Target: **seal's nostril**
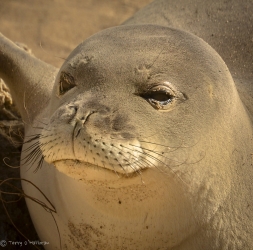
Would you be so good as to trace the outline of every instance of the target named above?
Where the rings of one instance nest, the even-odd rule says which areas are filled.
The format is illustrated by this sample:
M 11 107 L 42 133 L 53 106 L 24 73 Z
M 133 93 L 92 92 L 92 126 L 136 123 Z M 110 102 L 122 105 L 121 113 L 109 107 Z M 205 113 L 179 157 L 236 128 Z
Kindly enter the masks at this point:
M 76 118 L 76 119 L 82 123 L 83 125 L 87 122 L 89 118 L 92 114 L 97 113 L 94 111 L 89 111 L 85 114 L 79 114 L 81 115 L 80 117 L 77 113 Z M 79 111 L 82 112 L 82 110 Z

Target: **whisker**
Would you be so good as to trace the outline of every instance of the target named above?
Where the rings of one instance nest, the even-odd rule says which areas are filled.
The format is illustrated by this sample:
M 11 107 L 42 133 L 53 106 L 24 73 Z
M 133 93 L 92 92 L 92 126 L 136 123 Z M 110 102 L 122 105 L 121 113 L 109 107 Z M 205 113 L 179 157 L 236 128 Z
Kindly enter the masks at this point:
M 133 151 L 138 152 L 145 155 L 152 156 L 153 158 L 153 159 L 157 160 L 157 158 L 156 158 L 151 155 L 141 151 L 135 150 L 133 150 L 129 148 L 122 145 L 122 147 L 126 148 Z M 161 170 L 156 166 L 155 166 L 156 165 L 152 163 L 153 167 L 154 165 L 158 170 L 164 172 Z M 161 161 L 161 163 L 165 164 L 165 163 Z M 142 158 L 146 159 L 143 157 L 142 157 Z M 142 149 L 141 146 L 140 148 Z M 150 160 L 149 162 L 151 163 Z
M 42 166 L 44 161 L 44 157 L 42 153 L 42 149 L 52 141 L 49 141 L 45 143 L 41 143 L 40 141 L 37 141 L 23 151 L 26 152 L 30 152 L 25 157 L 21 159 L 21 165 L 24 165 L 30 163 L 31 167 L 28 170 L 33 166 L 36 161 L 38 161 L 37 167 L 35 168 L 34 172 L 36 173 Z M 31 142 L 35 140 L 42 138 L 39 133 L 38 135 L 36 135 L 32 138 L 30 140 L 26 141 L 26 143 Z M 45 153 L 52 149 L 53 147 L 52 145 Z M 58 140 L 57 139 L 53 140 L 54 141 Z M 37 160 L 40 159 L 39 161 Z
M 28 163 L 30 160 L 34 158 L 34 156 L 39 155 L 37 154 L 42 154 L 39 146 L 37 146 L 37 147 L 33 149 L 30 153 L 20 160 L 22 161 L 20 162 L 25 161 L 24 163 Z
M 40 143 L 41 142 L 37 141 L 36 142 L 32 144 L 32 145 L 25 149 L 23 149 L 23 152 L 26 152 L 38 147 L 39 145 L 40 147 Z
M 139 142 L 143 142 L 148 144 L 152 144 L 164 147 L 169 148 L 167 149 L 173 148 L 173 147 L 161 144 L 153 142 L 146 141 L 140 140 L 139 141 Z
M 167 157 L 163 155 L 165 154 L 162 154 L 156 151 L 151 150 L 146 148 L 135 145 L 130 145 L 132 146 L 140 148 L 145 150 L 156 154 L 160 156 L 165 158 L 166 159 L 170 160 L 171 161 L 177 162 L 180 163 L 178 161 L 170 159 Z M 181 161 L 180 164 L 178 165 L 181 165 Z
M 25 136 L 28 137 L 32 137 L 32 138 L 28 140 L 23 142 L 23 144 L 29 143 L 35 140 L 38 140 L 40 138 L 40 134 L 35 134 L 37 135 L 29 136 Z
M 187 185 L 187 183 L 185 183 L 185 181 L 179 176 L 177 174 L 173 168 L 167 165 L 167 164 L 156 157 L 155 157 L 152 155 L 145 152 L 139 151 L 137 149 L 137 152 L 141 153 L 148 156 L 150 158 L 154 160 L 159 163 L 163 164 L 165 167 L 169 168 L 174 175 L 178 177 L 181 181 Z M 165 174 L 169 174 L 165 172 L 160 169 L 156 166 L 155 166 L 159 171 Z M 142 148 L 142 147 L 134 145 L 130 145 L 133 146 L 143 149 Z M 150 150 L 148 151 L 152 152 L 154 151 Z M 164 157 L 163 155 L 157 154 L 159 155 Z M 128 149 L 130 148 L 124 147 Z M 156 153 L 155 151 L 154 153 Z M 169 160 L 171 160 L 170 158 Z
M 122 157 L 123 155 L 125 159 L 128 163 L 130 167 L 131 168 L 135 171 L 133 172 L 136 172 L 141 175 L 141 172 L 133 166 L 131 165 L 139 162 L 136 160 L 135 162 L 131 163 L 125 155 L 126 154 L 121 153 Z M 122 150 L 114 145 L 112 146 L 114 147 L 120 151 Z M 123 165 L 119 163 L 119 164 L 124 170 L 124 166 L 121 166 Z M 138 158 L 132 154 L 131 154 L 134 158 Z
M 31 150 L 31 152 L 22 159 L 21 160 L 21 166 L 25 166 L 23 165 L 30 163 L 31 167 L 26 171 L 30 170 L 34 163 L 38 161 L 38 163 L 34 171 L 35 174 L 42 166 L 44 161 L 44 156 L 42 154 L 41 147 L 43 146 L 45 146 L 38 141 L 25 150 L 23 151 L 27 151 Z M 39 161 L 37 160 L 40 159 Z
M 169 157 L 164 156 L 164 154 L 161 154 L 156 151 L 154 151 L 141 147 L 139 148 L 144 149 L 146 150 L 154 153 L 160 156 L 164 157 L 164 158 L 169 160 L 172 161 L 179 163 L 179 164 L 175 166 L 179 166 L 187 163 L 186 162 L 188 163 L 186 164 L 194 164 L 200 162 L 204 157 L 204 156 L 198 160 L 193 162 L 187 162 L 187 159 L 186 159 L 182 162 L 181 162 L 174 160 L 167 158 Z M 133 145 L 132 146 L 138 147 L 140 146 Z M 181 146 L 180 149 L 182 148 Z M 175 151 L 170 151 L 173 152 Z M 186 146 L 185 148 L 187 148 Z
M 44 161 L 44 156 L 42 155 L 37 155 L 36 158 L 31 161 L 31 164 L 28 165 L 32 165 L 26 170 L 28 171 L 32 168 L 35 162 L 38 162 L 36 167 L 34 171 L 36 173 L 38 170 L 39 169 L 41 168 Z M 29 162 L 26 162 L 21 165 L 23 166 Z M 39 161 L 37 160 L 40 159 Z
M 37 166 L 35 170 L 34 171 L 35 174 L 39 169 L 41 169 L 44 161 L 44 157 L 42 154 L 40 161 L 39 161 Z
M 168 152 L 162 152 L 162 154 L 165 154 L 174 152 L 179 149 L 184 148 L 188 148 L 184 146 L 182 146 L 183 142 L 183 140 L 181 144 L 182 145 L 180 145 L 176 147 L 168 146 L 161 144 L 152 142 L 144 141 L 139 140 L 139 142 L 143 142 L 149 144 L 151 144 L 163 147 L 170 149 L 174 149 L 172 150 L 171 150 Z M 142 147 L 142 148 L 146 149 L 143 147 Z
M 147 168 L 145 167 L 146 166 L 142 167 L 143 165 L 138 159 L 138 157 L 134 155 L 131 153 L 130 153 L 132 156 L 133 157 L 137 160 L 133 162 L 134 163 L 129 162 L 126 156 L 121 153 L 122 157 L 123 155 L 124 157 L 128 163 L 130 167 L 134 170 L 134 173 L 137 173 L 141 178 L 141 182 L 144 183 L 145 183 L 142 178 L 142 175 L 141 170 Z M 139 165 L 140 167 L 140 171 L 137 167 L 137 169 L 133 166 L 132 165 L 132 164 L 136 164 L 137 166 Z M 121 166 L 123 165 L 119 163 L 119 164 L 124 170 L 124 166 Z M 119 147 L 113 146 L 119 150 L 122 150 L 118 148 Z M 132 149 L 131 151 L 133 151 Z M 127 175 L 128 177 L 128 174 Z

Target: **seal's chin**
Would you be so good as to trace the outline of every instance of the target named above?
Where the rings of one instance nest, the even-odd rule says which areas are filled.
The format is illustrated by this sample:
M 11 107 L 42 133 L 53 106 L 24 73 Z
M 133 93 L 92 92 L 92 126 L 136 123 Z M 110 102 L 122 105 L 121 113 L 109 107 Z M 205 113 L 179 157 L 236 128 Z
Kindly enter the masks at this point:
M 52 163 L 58 171 L 78 180 L 108 180 L 108 178 L 112 180 L 115 180 L 121 178 L 130 178 L 140 174 L 140 170 L 135 170 L 130 167 L 125 167 L 124 169 L 114 168 L 101 167 L 101 166 L 77 160 L 67 159 L 63 159 L 61 160 L 57 160 Z M 143 168 L 142 171 L 144 170 Z

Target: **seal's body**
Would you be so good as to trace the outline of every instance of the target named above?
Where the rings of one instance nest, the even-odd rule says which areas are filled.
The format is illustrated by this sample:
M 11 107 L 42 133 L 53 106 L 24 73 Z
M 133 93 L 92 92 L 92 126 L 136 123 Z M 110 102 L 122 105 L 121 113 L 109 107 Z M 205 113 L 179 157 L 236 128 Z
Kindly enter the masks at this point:
M 247 110 L 241 99 L 250 100 L 251 96 L 245 89 L 250 89 L 251 75 L 247 70 L 251 63 L 245 56 L 245 71 L 228 59 L 227 65 L 232 65 L 232 76 L 243 83 L 240 97 L 228 68 L 218 53 L 200 38 L 179 28 L 186 29 L 192 15 L 179 19 L 179 8 L 164 15 L 165 8 L 172 8 L 168 1 L 156 1 L 122 25 L 102 31 L 83 42 L 71 53 L 59 71 L 22 51 L 4 37 L 0 39 L 0 62 L 6 66 L 1 69 L 1 75 L 8 84 L 21 109 L 21 114 L 26 123 L 26 138 L 22 153 L 21 176 L 33 182 L 46 196 L 57 210 L 54 216 L 57 227 L 51 214 L 41 206 L 31 201 L 27 201 L 30 213 L 41 240 L 49 242 L 48 249 L 134 249 L 251 249 L 253 245 L 252 237 L 253 231 L 252 186 L 251 182 L 253 175 L 251 164 L 252 142 L 252 127 L 250 101 Z M 51 206 L 42 194 L 28 183 L 23 183 L 25 192 Z M 35 95 L 26 96 L 26 104 L 21 106 L 25 92 L 36 89 Z M 26 67 L 31 64 L 40 71 L 35 76 Z M 208 18 L 200 13 L 203 25 L 208 23 Z M 19 88 L 15 87 L 17 77 L 22 80 Z M 201 38 L 201 29 L 193 25 Z M 252 13 L 252 5 L 248 5 L 248 12 Z M 224 55 L 229 55 L 223 46 Z M 14 65 L 16 70 L 10 74 Z M 196 6 L 204 7 L 200 2 Z M 220 46 L 225 43 L 217 41 Z M 57 226 L 60 234 L 59 240 Z

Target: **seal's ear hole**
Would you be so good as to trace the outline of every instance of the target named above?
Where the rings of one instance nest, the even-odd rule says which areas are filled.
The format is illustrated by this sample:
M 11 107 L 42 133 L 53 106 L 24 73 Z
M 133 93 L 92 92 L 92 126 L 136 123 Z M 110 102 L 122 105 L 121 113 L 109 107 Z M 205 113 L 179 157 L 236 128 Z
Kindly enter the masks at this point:
M 64 94 L 71 89 L 76 86 L 74 79 L 74 77 L 68 73 L 64 72 L 61 72 L 59 84 L 59 95 L 63 95 Z

